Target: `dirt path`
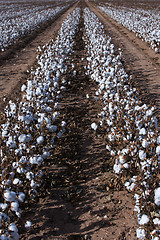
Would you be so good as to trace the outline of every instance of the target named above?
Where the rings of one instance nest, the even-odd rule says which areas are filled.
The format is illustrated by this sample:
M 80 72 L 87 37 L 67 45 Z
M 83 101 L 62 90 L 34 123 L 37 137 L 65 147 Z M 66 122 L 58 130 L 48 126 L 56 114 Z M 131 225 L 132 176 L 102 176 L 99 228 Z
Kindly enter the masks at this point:
M 86 3 L 90 8 L 98 17 L 105 27 L 106 34 L 110 36 L 117 49 L 120 48 L 122 49 L 123 64 L 124 64 L 126 71 L 134 76 L 136 83 L 141 90 L 144 90 L 144 94 L 147 101 L 156 100 L 156 104 L 160 110 L 160 54 L 156 54 L 152 49 L 150 49 L 148 44 L 142 41 L 136 37 L 134 33 L 131 32 L 119 24 L 114 20 L 109 17 L 94 4 L 87 1 Z
M 47 195 L 41 196 L 37 205 L 26 216 L 33 220 L 33 230 L 27 235 L 23 235 L 22 239 L 33 240 L 44 239 L 48 240 L 55 239 L 70 239 L 75 240 L 90 239 L 94 240 L 107 239 L 112 240 L 117 239 L 121 239 L 135 240 L 136 218 L 131 214 L 133 210 L 132 199 L 131 195 L 124 191 L 118 191 L 114 186 L 114 175 L 112 171 L 112 162 L 106 152 L 103 132 L 99 132 L 95 134 L 91 127 L 92 121 L 96 121 L 97 116 L 100 106 L 100 102 L 96 102 L 94 97 L 95 95 L 96 83 L 92 82 L 85 74 L 84 65 L 86 65 L 84 45 L 82 38 L 83 32 L 83 17 L 78 28 L 81 29 L 76 33 L 74 50 L 75 50 L 72 60 L 76 66 L 76 75 L 74 75 L 71 66 L 67 81 L 72 82 L 68 86 L 60 106 L 60 110 L 63 114 L 63 118 L 67 123 L 67 130 L 62 139 L 54 154 L 54 158 L 47 168 L 46 172 L 46 176 L 44 189 L 47 189 Z M 86 98 L 87 93 L 90 97 Z
M 14 52 L 14 57 L 10 58 L 7 60 L 1 61 L 0 72 L 0 109 L 4 108 L 3 107 L 3 103 L 2 99 L 5 97 L 11 99 L 19 95 L 21 85 L 26 81 L 27 76 L 27 72 L 34 63 L 36 59 L 37 53 L 37 48 L 39 45 L 42 46 L 48 42 L 50 40 L 55 38 L 60 27 L 62 23 L 68 14 L 73 11 L 73 10 L 77 5 L 79 3 L 76 3 L 66 11 L 64 11 L 62 15 L 62 13 L 57 15 L 57 17 L 55 17 L 55 21 L 50 25 L 42 32 L 37 35 L 34 40 L 29 43 L 23 48 L 20 51 Z

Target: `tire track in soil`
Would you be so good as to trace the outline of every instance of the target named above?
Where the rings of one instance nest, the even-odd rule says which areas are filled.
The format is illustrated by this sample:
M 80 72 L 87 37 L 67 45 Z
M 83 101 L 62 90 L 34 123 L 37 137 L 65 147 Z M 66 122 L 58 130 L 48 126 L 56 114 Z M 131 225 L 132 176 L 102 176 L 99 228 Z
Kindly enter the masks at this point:
M 46 169 L 44 190 L 44 196 L 40 196 L 38 204 L 33 205 L 32 209 L 25 215 L 33 221 L 33 229 L 26 235 L 22 235 L 22 239 L 33 240 L 48 239 L 64 239 L 77 240 L 90 239 L 94 240 L 107 239 L 111 240 L 116 239 L 120 240 L 125 239 L 131 240 L 135 239 L 136 219 L 131 213 L 133 208 L 131 195 L 123 190 L 117 190 L 114 186 L 114 175 L 112 171 L 112 161 L 106 152 L 105 145 L 104 133 L 99 131 L 95 134 L 91 127 L 92 120 L 96 120 L 101 103 L 94 100 L 94 94 L 97 87 L 95 82 L 91 81 L 85 73 L 84 66 L 87 64 L 83 39 L 82 39 L 84 28 L 83 17 L 81 17 L 79 28 L 75 36 L 75 40 L 74 53 L 71 57 L 76 67 L 76 73 L 73 74 L 72 64 L 70 67 L 70 71 L 68 75 L 68 81 L 72 82 L 69 84 L 60 104 L 60 110 L 63 114 L 63 118 L 67 123 L 66 132 L 62 138 L 55 152 L 53 161 L 49 163 Z M 90 98 L 86 99 L 86 94 L 89 94 Z
M 88 6 L 98 17 L 103 24 L 105 28 L 104 28 L 107 35 L 111 37 L 113 42 L 117 49 L 120 48 L 122 49 L 122 62 L 124 66 L 126 71 L 129 75 L 133 75 L 133 80 L 136 87 L 141 90 L 141 94 L 145 102 L 149 102 L 154 104 L 156 102 L 158 109 L 158 114 L 160 111 L 160 54 L 156 54 L 148 45 L 148 44 L 137 38 L 133 32 L 131 32 L 127 29 L 119 24 L 98 8 L 96 4 L 91 1 L 86 1 Z
M 32 32 L 33 36 L 31 36 L 28 40 L 24 39 L 21 44 L 22 45 L 20 49 L 14 48 L 10 59 L 10 57 L 6 60 L 0 59 L 0 111 L 6 106 L 7 101 L 19 98 L 21 93 L 20 89 L 22 85 L 26 80 L 28 76 L 27 72 L 34 64 L 36 60 L 37 52 L 38 45 L 43 46 L 52 39 L 55 39 L 59 29 L 62 23 L 68 14 L 73 11 L 76 6 L 79 2 L 73 3 L 71 5 L 64 10 L 57 14 L 52 20 L 52 21 L 44 24 L 42 29 L 38 30 L 42 32 Z M 2 101 L 4 97 L 6 98 L 6 102 Z

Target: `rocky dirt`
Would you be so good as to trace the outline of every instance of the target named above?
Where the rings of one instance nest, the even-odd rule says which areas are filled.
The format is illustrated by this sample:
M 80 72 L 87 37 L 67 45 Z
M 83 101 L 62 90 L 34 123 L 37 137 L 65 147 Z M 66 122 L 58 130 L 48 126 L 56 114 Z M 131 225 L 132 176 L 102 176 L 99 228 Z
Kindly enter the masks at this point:
M 45 168 L 44 184 L 42 187 L 38 202 L 32 203 L 28 208 L 23 220 L 31 219 L 33 223 L 33 227 L 28 233 L 24 233 L 24 229 L 21 229 L 21 238 L 26 240 L 51 239 L 81 240 L 86 239 L 98 240 L 102 239 L 111 240 L 132 240 L 136 239 L 135 232 L 137 225 L 137 220 L 133 213 L 133 202 L 132 195 L 124 190 L 121 186 L 114 182 L 113 166 L 112 159 L 106 154 L 104 133 L 99 131 L 95 133 L 91 128 L 92 121 L 96 121 L 97 115 L 101 106 L 100 102 L 95 101 L 94 95 L 97 85 L 86 76 L 84 68 L 86 64 L 85 51 L 83 40 L 83 17 L 81 16 L 80 26 L 75 38 L 74 55 L 71 57 L 76 66 L 76 74 L 73 76 L 72 65 L 69 66 L 68 79 L 72 84 L 68 85 L 63 100 L 60 104 L 60 108 L 64 119 L 67 123 L 67 130 L 57 147 L 55 151 L 53 159 L 49 162 Z M 160 58 L 153 51 L 149 49 L 148 45 L 135 38 L 135 36 L 99 10 L 92 2 L 85 3 L 95 12 L 104 25 L 106 34 L 110 34 L 117 50 L 120 46 L 123 50 L 123 62 L 128 72 L 132 74 L 135 80 L 135 84 L 140 88 L 149 101 L 156 100 L 159 108 L 160 93 L 159 71 Z M 55 38 L 57 32 L 68 13 L 71 12 L 76 5 L 70 8 L 62 15 L 49 27 L 43 33 L 38 35 L 35 39 L 18 52 L 13 58 L 1 62 L 0 81 L 1 105 L 3 108 L 2 99 L 5 95 L 8 99 L 18 96 L 21 84 L 24 83 L 27 77 L 26 71 L 33 65 L 36 57 L 36 49 L 38 45 L 43 45 L 52 38 Z M 90 98 L 85 98 L 87 93 Z M 82 8 L 86 4 L 82 2 Z

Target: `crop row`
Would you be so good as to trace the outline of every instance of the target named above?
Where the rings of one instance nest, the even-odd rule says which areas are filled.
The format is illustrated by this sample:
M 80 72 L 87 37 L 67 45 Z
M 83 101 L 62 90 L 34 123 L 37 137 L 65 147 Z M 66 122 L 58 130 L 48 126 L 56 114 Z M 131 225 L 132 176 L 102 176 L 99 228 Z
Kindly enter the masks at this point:
M 17 221 L 22 220 L 22 212 L 27 202 L 32 200 L 37 196 L 38 190 L 41 185 L 43 173 L 41 170 L 46 161 L 53 158 L 54 149 L 59 138 L 61 138 L 65 131 L 66 121 L 62 121 L 60 112 L 58 109 L 59 102 L 63 96 L 66 84 L 65 75 L 67 71 L 67 64 L 68 58 L 71 53 L 74 42 L 73 38 L 79 22 L 80 14 L 80 9 L 76 8 L 67 18 L 60 28 L 55 43 L 52 39 L 48 44 L 38 48 L 37 63 L 31 70 L 30 75 L 26 83 L 22 85 L 21 89 L 22 93 L 22 99 L 17 100 L 16 102 L 10 101 L 5 110 L 5 114 L 1 115 L 1 145 L 0 154 L 1 158 L 0 163 L 0 176 L 1 180 L 0 189 L 0 240 L 12 239 L 17 240 L 19 236 L 17 225 Z M 31 221 L 26 221 L 25 226 L 28 230 L 31 225 Z
M 44 5 L 37 6 L 37 5 L 30 6 L 24 4 L 24 3 L 14 4 L 13 5 L 12 9 L 7 3 L 4 8 L 0 11 L 1 16 L 0 17 L 0 51 L 5 51 L 9 46 L 13 45 L 21 38 L 27 34 L 31 33 L 31 31 L 35 30 L 39 25 L 53 17 L 59 12 L 66 7 L 68 7 L 66 3 L 61 6 L 53 6 L 48 4 Z
M 160 13 L 159 11 L 155 9 L 147 10 L 140 8 L 119 7 L 112 6 L 107 4 L 104 6 L 99 6 L 99 8 L 123 26 L 125 27 L 136 34 L 136 36 L 137 36 L 151 45 L 152 49 L 156 50 L 155 51 L 155 52 L 159 52 L 160 42 L 160 23 L 159 25 L 160 19 Z
M 85 40 L 87 48 L 88 72 L 92 79 L 98 83 L 98 90 L 95 92 L 96 98 L 102 102 L 104 107 L 98 115 L 97 123 L 95 122 L 90 125 L 96 131 L 98 127 L 105 130 L 106 148 L 114 162 L 113 170 L 115 171 L 116 181 L 121 181 L 129 191 L 134 192 L 135 206 L 134 210 L 137 214 L 139 226 L 137 230 L 137 239 L 152 239 L 156 240 L 160 239 L 160 231 L 159 233 L 160 219 L 159 209 L 160 203 L 160 191 L 158 175 L 159 168 L 158 164 L 160 159 L 160 136 L 158 132 L 157 119 L 155 115 L 156 107 L 144 104 L 140 97 L 140 94 L 136 88 L 132 86 L 131 76 L 129 77 L 126 73 L 121 62 L 121 52 L 119 55 L 115 55 L 114 50 L 114 46 L 111 42 L 111 38 L 107 37 L 104 32 L 103 26 L 95 15 L 87 7 L 84 12 L 84 20 L 86 35 Z

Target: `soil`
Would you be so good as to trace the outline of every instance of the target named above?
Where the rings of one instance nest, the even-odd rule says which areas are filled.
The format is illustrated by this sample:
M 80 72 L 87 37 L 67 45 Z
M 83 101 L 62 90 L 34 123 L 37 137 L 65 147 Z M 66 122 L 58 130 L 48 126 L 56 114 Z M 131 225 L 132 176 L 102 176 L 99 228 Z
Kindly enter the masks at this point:
M 71 65 L 69 66 L 68 79 L 72 84 L 68 85 L 60 106 L 63 118 L 67 123 L 67 127 L 66 132 L 56 148 L 53 159 L 48 163 L 46 163 L 44 181 L 38 201 L 29 206 L 23 218 L 22 223 L 31 218 L 34 227 L 26 234 L 21 227 L 21 239 L 29 240 L 52 239 L 80 240 L 87 239 L 98 240 L 102 239 L 111 240 L 132 240 L 136 239 L 137 218 L 133 213 L 133 196 L 114 181 L 113 165 L 112 158 L 106 152 L 105 146 L 106 144 L 104 133 L 99 130 L 95 132 L 91 129 L 92 120 L 96 122 L 97 116 L 101 107 L 101 103 L 95 100 L 95 90 L 98 86 L 86 76 L 84 68 L 86 64 L 86 58 L 83 37 L 83 17 L 81 16 L 80 25 L 75 37 L 74 53 L 71 57 L 77 68 L 76 75 L 73 75 Z M 117 50 L 120 46 L 123 50 L 123 63 L 128 73 L 132 74 L 136 85 L 142 90 L 142 94 L 150 101 L 155 100 L 159 108 L 159 71 L 159 67 L 160 61 L 159 54 L 155 54 L 145 43 L 138 39 L 131 33 L 99 10 L 95 4 L 82 1 L 82 8 L 86 4 L 95 12 L 104 25 L 106 33 L 111 36 Z M 18 96 L 20 87 L 26 80 L 27 76 L 27 71 L 34 63 L 36 59 L 36 50 L 39 45 L 43 45 L 56 36 L 57 32 L 68 13 L 72 11 L 78 3 L 77 3 L 56 19 L 55 22 L 22 49 L 13 57 L 1 62 L 0 85 L 0 90 L 1 96 L 10 99 Z M 3 108 L 4 104 L 1 98 L 1 108 Z M 87 93 L 90 98 L 85 98 Z

